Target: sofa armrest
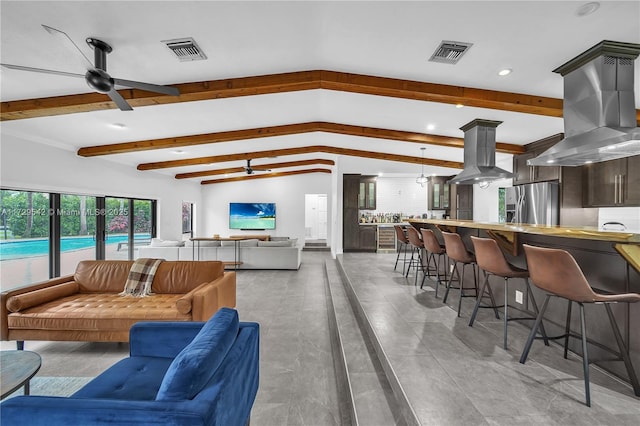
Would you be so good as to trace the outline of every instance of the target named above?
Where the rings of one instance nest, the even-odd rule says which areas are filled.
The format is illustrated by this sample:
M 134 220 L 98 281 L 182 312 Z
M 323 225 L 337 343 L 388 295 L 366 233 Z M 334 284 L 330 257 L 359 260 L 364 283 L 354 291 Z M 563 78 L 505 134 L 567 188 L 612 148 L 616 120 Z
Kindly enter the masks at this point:
M 204 425 L 206 413 L 203 407 L 190 406 L 193 410 L 185 410 L 181 402 L 153 401 L 134 401 L 86 398 L 73 398 L 38 396 L 19 396 L 3 401 L 0 405 L 0 412 L 3 424 L 27 424 L 31 426 L 84 425 L 128 425 L 140 424 L 149 425 Z
M 218 278 L 209 284 L 200 288 L 193 294 L 192 305 L 192 321 L 206 321 L 218 311 L 222 307 L 226 307 L 235 308 L 236 304 L 236 272 L 225 272 L 222 277 Z
M 29 292 L 46 288 L 73 281 L 73 274 L 61 277 L 52 279 L 16 288 L 0 293 L 0 340 L 8 340 L 8 323 L 7 318 L 9 311 L 7 308 L 7 301 L 13 296 L 24 294 Z
M 205 322 L 138 322 L 131 327 L 130 332 L 130 356 L 148 356 L 166 358 L 174 358 L 189 344 L 202 328 Z

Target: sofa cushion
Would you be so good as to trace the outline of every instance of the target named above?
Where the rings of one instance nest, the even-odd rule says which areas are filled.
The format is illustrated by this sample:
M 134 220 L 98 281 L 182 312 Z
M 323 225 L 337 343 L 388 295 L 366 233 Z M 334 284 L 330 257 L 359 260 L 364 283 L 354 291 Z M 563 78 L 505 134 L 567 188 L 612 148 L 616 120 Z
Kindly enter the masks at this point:
M 78 263 L 74 276 L 74 280 L 79 284 L 81 292 L 118 293 L 122 291 L 128 276 L 133 261 L 124 261 L 84 260 Z
M 228 240 L 221 241 L 221 246 L 224 247 L 235 247 L 237 242 L 237 247 L 257 247 L 260 240 L 256 239 L 249 239 L 247 240 L 240 240 L 236 241 Z
M 187 293 L 198 286 L 206 282 L 210 282 L 222 276 L 224 272 L 224 266 L 221 262 L 215 261 L 201 261 L 197 262 L 189 261 L 166 261 L 161 263 L 156 272 L 152 286 L 152 293 L 159 293 L 183 294 Z
M 162 240 L 158 238 L 152 238 L 150 243 L 150 247 L 181 247 L 185 245 L 184 241 L 168 240 Z
M 203 327 L 190 344 L 185 347 L 176 357 L 171 364 L 164 377 L 155 400 L 184 400 L 191 399 L 200 392 L 215 373 L 233 344 L 237 336 L 239 328 L 239 323 L 237 311 L 229 308 L 221 308 Z
M 258 243 L 258 247 L 291 247 L 291 243 L 287 240 L 282 240 L 284 241 L 259 241 Z

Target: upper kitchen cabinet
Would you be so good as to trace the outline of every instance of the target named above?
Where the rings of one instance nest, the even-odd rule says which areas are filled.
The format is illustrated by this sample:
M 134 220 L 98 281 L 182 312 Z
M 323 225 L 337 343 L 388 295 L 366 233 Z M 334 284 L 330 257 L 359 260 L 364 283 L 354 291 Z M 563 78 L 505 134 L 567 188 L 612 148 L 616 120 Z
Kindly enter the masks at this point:
M 640 155 L 626 158 L 601 162 L 583 166 L 583 181 L 585 186 L 583 190 L 583 203 L 584 207 L 640 206 Z
M 359 180 L 359 187 L 358 206 L 360 210 L 376 210 L 376 176 L 362 176 Z
M 442 176 L 433 176 L 429 178 L 428 201 L 428 206 L 429 210 L 445 210 L 450 208 L 450 185 L 446 183 L 452 177 Z
M 560 166 L 529 166 L 526 161 L 536 157 L 551 147 L 564 138 L 564 134 L 558 134 L 529 144 L 525 146 L 526 152 L 519 155 L 514 155 L 513 162 L 513 172 L 515 176 L 513 179 L 513 185 L 556 180 L 560 178 Z

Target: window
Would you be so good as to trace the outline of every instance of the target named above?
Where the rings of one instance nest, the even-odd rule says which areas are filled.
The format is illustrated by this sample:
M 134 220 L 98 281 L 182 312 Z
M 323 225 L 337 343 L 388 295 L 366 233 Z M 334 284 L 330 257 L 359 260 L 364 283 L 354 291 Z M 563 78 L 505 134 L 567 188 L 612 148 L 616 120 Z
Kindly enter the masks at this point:
M 193 203 L 183 202 L 182 205 L 182 234 L 189 234 L 190 237 L 193 237 Z
M 148 245 L 155 234 L 156 212 L 156 201 L 150 200 L 109 197 L 99 197 L 87 195 L 47 193 L 0 189 L 0 287 L 3 291 L 23 285 L 73 273 L 79 261 L 91 259 L 134 259 L 139 245 Z

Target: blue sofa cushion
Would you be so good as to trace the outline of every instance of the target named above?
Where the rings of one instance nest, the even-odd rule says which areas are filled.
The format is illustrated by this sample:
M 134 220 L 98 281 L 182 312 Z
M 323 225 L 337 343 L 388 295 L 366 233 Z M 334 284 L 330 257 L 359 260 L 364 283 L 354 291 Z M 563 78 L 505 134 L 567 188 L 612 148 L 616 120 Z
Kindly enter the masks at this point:
M 239 328 L 239 321 L 237 311 L 229 308 L 221 308 L 210 320 L 205 323 L 201 330 L 195 337 L 174 359 L 165 374 L 155 400 L 182 400 L 191 399 L 202 390 L 207 383 L 213 376 L 236 339 Z
M 136 401 L 153 401 L 160 387 L 162 380 L 173 359 L 168 358 L 158 358 L 146 357 L 131 357 L 123 359 L 95 378 L 73 395 L 74 398 L 97 398 Z

